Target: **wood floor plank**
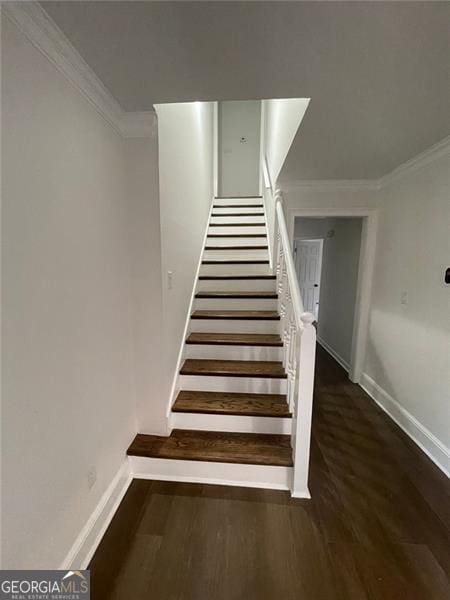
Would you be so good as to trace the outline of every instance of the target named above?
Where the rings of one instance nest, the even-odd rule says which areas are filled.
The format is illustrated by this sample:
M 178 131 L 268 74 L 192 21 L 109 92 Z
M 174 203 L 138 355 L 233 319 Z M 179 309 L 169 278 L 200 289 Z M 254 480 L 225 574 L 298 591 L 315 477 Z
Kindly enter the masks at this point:
M 206 414 L 223 414 L 247 416 L 280 417 L 290 417 L 291 415 L 286 399 L 287 396 L 274 394 L 253 394 L 221 392 L 189 391 L 179 391 L 179 393 L 173 407 L 173 412 L 203 413 Z
M 192 359 L 186 359 L 180 371 L 181 375 L 215 376 L 222 377 L 230 376 L 235 377 L 247 377 L 268 378 L 285 379 L 287 376 L 282 363 L 278 361 L 252 361 L 230 360 Z
M 126 454 L 133 456 L 201 461 L 280 466 L 292 466 L 292 452 L 290 442 L 290 436 L 284 435 L 254 434 L 244 433 L 183 430 L 174 429 L 169 437 L 140 434 L 136 436 Z

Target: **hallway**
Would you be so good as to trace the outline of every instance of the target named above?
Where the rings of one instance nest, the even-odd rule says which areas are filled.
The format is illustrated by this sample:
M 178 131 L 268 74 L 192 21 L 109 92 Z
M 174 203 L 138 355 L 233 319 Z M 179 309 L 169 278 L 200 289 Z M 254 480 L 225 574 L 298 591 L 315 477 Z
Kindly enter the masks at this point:
M 348 380 L 345 372 L 319 345 L 317 353 L 315 399 L 310 479 L 311 501 L 293 500 L 288 492 L 139 480 L 133 482 L 91 563 L 92 596 L 95 600 L 137 598 L 200 600 L 271 600 L 276 598 L 315 600 L 392 600 L 443 600 L 449 597 L 450 549 L 449 487 L 446 478 L 398 427 L 368 397 L 362 389 Z

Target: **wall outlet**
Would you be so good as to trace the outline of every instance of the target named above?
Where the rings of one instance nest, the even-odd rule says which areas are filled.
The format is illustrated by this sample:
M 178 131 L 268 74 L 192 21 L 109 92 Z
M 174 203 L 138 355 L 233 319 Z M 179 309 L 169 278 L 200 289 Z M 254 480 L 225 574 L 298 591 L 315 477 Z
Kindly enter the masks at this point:
M 170 291 L 173 287 L 173 273 L 172 271 L 168 271 L 167 274 L 167 287 Z
M 95 466 L 91 466 L 88 471 L 87 474 L 87 482 L 88 488 L 90 491 L 95 484 L 97 479 L 97 473 L 96 468 Z
M 409 302 L 408 292 L 407 291 L 403 291 L 401 294 L 400 299 L 401 304 L 405 306 L 407 306 Z

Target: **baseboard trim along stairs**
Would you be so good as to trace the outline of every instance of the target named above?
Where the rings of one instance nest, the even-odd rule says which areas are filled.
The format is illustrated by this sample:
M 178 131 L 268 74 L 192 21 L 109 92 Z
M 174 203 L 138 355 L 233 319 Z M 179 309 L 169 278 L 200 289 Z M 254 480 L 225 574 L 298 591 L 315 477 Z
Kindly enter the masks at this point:
M 287 376 L 283 362 L 283 341 L 280 335 L 280 319 L 276 278 L 270 267 L 269 251 L 263 200 L 259 196 L 253 201 L 248 198 L 215 198 L 210 215 L 193 301 L 169 418 L 171 433 L 167 437 L 138 434 L 127 450 L 133 477 L 166 479 L 281 489 L 290 489 L 293 475 L 293 452 L 291 443 L 292 415 L 287 402 Z

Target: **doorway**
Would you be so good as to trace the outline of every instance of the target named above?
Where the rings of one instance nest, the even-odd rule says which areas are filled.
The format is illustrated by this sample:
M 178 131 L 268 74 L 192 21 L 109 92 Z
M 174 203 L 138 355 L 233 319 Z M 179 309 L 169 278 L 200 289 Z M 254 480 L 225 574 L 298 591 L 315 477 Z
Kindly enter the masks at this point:
M 317 341 L 328 352 L 350 373 L 355 354 L 354 349 L 356 341 L 355 333 L 357 323 L 358 301 L 358 283 L 360 272 L 361 245 L 363 226 L 363 219 L 359 217 L 330 217 L 324 218 L 300 217 L 295 219 L 294 228 L 294 251 L 296 270 L 305 311 L 313 313 L 317 323 Z
M 303 239 L 299 238 L 294 240 L 294 249 L 295 265 L 298 278 L 301 295 L 303 302 L 304 310 L 313 313 L 317 322 L 319 317 L 319 309 L 320 287 L 322 265 L 323 247 L 323 239 Z
M 251 197 L 260 195 L 260 145 L 261 123 L 261 101 L 223 101 L 218 104 L 218 191 L 220 197 Z

